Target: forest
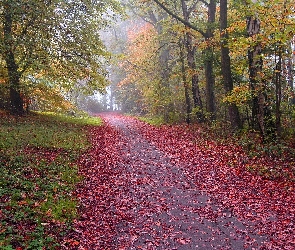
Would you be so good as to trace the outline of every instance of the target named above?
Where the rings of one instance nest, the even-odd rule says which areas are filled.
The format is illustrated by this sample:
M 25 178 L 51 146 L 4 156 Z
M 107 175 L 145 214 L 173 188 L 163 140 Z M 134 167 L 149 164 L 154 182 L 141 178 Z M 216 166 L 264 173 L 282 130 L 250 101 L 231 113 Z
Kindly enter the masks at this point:
M 14 113 L 22 114 L 27 110 L 70 110 L 78 108 L 94 112 L 117 109 L 134 115 L 154 117 L 164 123 L 193 123 L 218 124 L 235 132 L 242 129 L 259 131 L 263 141 L 277 140 L 285 136 L 289 137 L 293 136 L 294 112 L 294 4 L 290 1 L 207 1 L 203 0 L 195 1 L 129 1 L 120 2 L 112 1 L 105 3 L 94 1 L 47 1 L 40 3 L 32 1 L 3 1 L 1 5 L 1 72 L 0 106 Z M 97 98 L 97 93 L 106 93 L 102 98 Z
M 290 0 L 44 0 L 0 0 L 0 250 L 55 249 L 120 249 L 145 249 L 149 250 L 166 249 L 295 249 L 295 63 L 295 4 Z
M 116 98 L 124 111 L 150 115 L 160 117 L 163 122 L 174 122 L 185 121 L 189 123 L 220 123 L 224 126 L 236 131 L 243 128 L 252 129 L 259 132 L 265 141 L 280 137 L 285 133 L 291 133 L 294 119 L 294 4 L 290 1 L 180 1 L 176 2 L 146 1 L 131 3 L 131 12 L 145 21 L 139 25 L 131 22 L 127 29 L 127 34 L 124 40 L 126 45 L 122 50 L 124 59 L 119 60 L 119 68 L 123 69 L 122 74 L 115 89 Z

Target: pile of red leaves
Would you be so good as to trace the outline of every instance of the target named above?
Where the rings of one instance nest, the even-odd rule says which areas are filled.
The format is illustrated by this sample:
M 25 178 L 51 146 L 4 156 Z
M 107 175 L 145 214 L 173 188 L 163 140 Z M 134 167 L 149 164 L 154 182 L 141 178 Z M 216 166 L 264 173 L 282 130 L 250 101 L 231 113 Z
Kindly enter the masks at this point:
M 154 127 L 134 119 L 117 115 L 115 119 L 122 120 L 137 133 L 139 133 L 169 158 L 171 163 L 180 167 L 182 172 L 189 181 L 195 185 L 200 192 L 210 195 L 218 207 L 222 207 L 217 211 L 228 211 L 245 224 L 251 224 L 257 235 L 265 235 L 267 239 L 263 249 L 295 249 L 295 204 L 294 183 L 282 179 L 270 180 L 248 170 L 249 166 L 278 164 L 289 165 L 295 162 L 284 162 L 279 159 L 261 158 L 250 159 L 240 147 L 233 145 L 225 145 L 203 138 L 198 130 L 193 130 L 187 126 L 168 126 Z M 114 118 L 105 117 L 106 125 L 89 130 L 92 142 L 92 148 L 82 156 L 80 162 L 81 170 L 84 180 L 78 188 L 76 194 L 81 204 L 80 212 L 82 217 L 75 222 L 75 230 L 64 241 L 65 248 L 70 249 L 129 249 L 131 243 L 137 236 L 135 234 L 118 237 L 130 223 L 134 225 L 138 222 L 137 218 L 153 211 L 140 211 L 137 216 L 131 208 L 140 204 L 129 195 L 138 196 L 130 191 L 136 185 L 143 185 L 154 181 L 144 177 L 135 178 L 131 171 L 126 169 L 126 159 L 130 160 L 130 169 L 141 172 L 135 167 L 144 167 L 144 163 L 134 164 L 145 156 L 131 156 L 126 148 L 130 143 L 130 136 L 125 135 L 112 121 L 112 127 L 107 122 Z M 177 180 L 166 180 L 164 175 L 162 185 L 177 185 Z M 205 218 L 214 220 L 220 214 L 212 213 L 207 213 Z M 170 206 L 164 202 L 168 199 L 164 196 L 157 199 L 168 208 Z M 179 244 L 187 244 L 184 238 L 177 239 Z M 155 243 L 154 246 L 146 249 L 157 249 Z M 128 229 L 129 233 L 133 231 Z

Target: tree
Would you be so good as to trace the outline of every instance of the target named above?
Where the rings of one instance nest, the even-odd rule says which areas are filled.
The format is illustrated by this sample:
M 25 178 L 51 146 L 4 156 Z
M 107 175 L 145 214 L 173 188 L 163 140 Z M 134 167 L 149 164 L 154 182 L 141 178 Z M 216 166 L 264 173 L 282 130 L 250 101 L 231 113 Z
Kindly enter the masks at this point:
M 165 114 L 171 110 L 190 123 L 195 117 L 195 112 L 202 110 L 202 98 L 206 97 L 206 108 L 209 118 L 219 121 L 222 116 L 228 118 L 234 130 L 242 127 L 242 121 L 247 120 L 250 128 L 259 130 L 264 140 L 273 139 L 275 132 L 279 136 L 281 123 L 292 122 L 292 107 L 289 102 L 292 96 L 294 73 L 293 69 L 294 59 L 293 51 L 291 47 L 294 34 L 294 7 L 292 1 L 285 0 L 256 2 L 244 1 L 182 0 L 178 1 L 164 0 L 132 1 L 133 11 L 143 18 L 146 22 L 151 24 L 156 32 L 155 39 L 152 44 L 143 44 L 147 37 L 139 35 L 133 45 L 128 48 L 129 54 L 133 51 L 129 66 L 125 66 L 128 71 L 129 83 L 136 87 L 138 98 L 131 101 L 135 104 L 141 103 L 146 112 L 153 114 Z M 215 15 L 220 15 L 220 30 L 218 33 Z M 136 47 L 140 53 L 135 56 Z M 131 91 L 131 87 L 125 89 Z M 166 15 L 161 14 L 166 11 Z M 134 79 L 129 78 L 133 75 Z
M 211 119 L 215 119 L 216 114 L 215 99 L 214 89 L 215 81 L 215 77 L 213 69 L 214 67 L 214 57 L 213 48 L 209 45 L 204 51 L 205 56 L 204 63 L 205 70 L 206 84 L 207 109 L 211 116 Z M 216 11 L 216 0 L 210 0 L 206 5 L 208 8 L 208 15 L 206 31 L 205 39 L 210 43 L 210 38 L 211 40 L 214 36 L 214 27 Z
M 57 83 L 65 88 L 70 88 L 71 84 L 80 79 L 87 79 L 87 88 L 100 89 L 106 85 L 105 77 L 106 73 L 103 66 L 108 55 L 100 39 L 99 33 L 99 29 L 107 24 L 107 10 L 119 11 L 119 6 L 116 1 L 109 1 L 108 4 L 98 2 L 94 0 L 78 1 L 72 1 L 60 0 L 56 1 L 14 0 L 3 0 L 0 4 L 0 49 L 0 55 L 5 64 L 8 76 L 6 81 L 10 91 L 10 110 L 14 113 L 19 114 L 23 114 L 23 108 L 21 94 L 25 87 L 24 80 L 40 78 L 50 79 L 52 83 Z M 105 16 L 101 16 L 103 12 Z
M 180 56 L 182 74 L 182 78 L 184 89 L 185 94 L 186 110 L 186 120 L 187 124 L 190 124 L 191 122 L 191 116 L 192 110 L 190 98 L 189 92 L 189 88 L 186 73 L 187 73 L 186 66 L 184 58 L 184 48 L 183 44 L 185 44 L 185 39 L 181 40 L 180 38 L 179 42 Z
M 226 95 L 230 93 L 233 89 L 233 82 L 231 69 L 231 65 L 227 40 L 228 40 L 228 34 L 226 30 L 228 26 L 227 23 L 227 13 L 228 5 L 227 0 L 220 0 L 220 29 L 221 35 L 220 33 L 221 41 L 221 67 L 223 79 L 223 83 Z M 228 113 L 231 124 L 233 129 L 238 129 L 242 127 L 242 126 L 239 113 L 237 106 L 233 103 L 229 103 L 228 105 L 227 103 L 228 109 Z
M 216 0 L 210 0 L 209 2 L 205 1 L 198 1 L 192 5 L 195 9 L 196 3 L 199 2 L 206 6 L 208 11 L 207 20 L 205 31 L 200 28 L 192 22 L 189 21 L 187 16 L 182 17 L 167 7 L 161 1 L 157 0 L 152 0 L 156 3 L 171 16 L 185 25 L 185 26 L 194 30 L 201 34 L 209 44 L 212 37 L 213 39 L 214 32 L 213 34 L 214 28 L 216 9 Z M 215 79 L 214 75 L 213 66 L 213 61 L 214 61 L 212 48 L 209 46 L 203 50 L 204 58 L 204 65 L 206 81 L 206 96 L 207 110 L 210 115 L 210 119 L 214 119 L 215 115 L 215 108 L 214 87 Z M 185 6 L 185 1 L 182 1 L 183 14 L 187 15 L 190 11 L 187 10 Z
M 258 1 L 254 2 L 248 1 L 246 5 L 244 4 L 233 3 L 235 8 L 233 12 L 235 21 L 227 30 L 232 32 L 229 42 L 234 71 L 240 75 L 239 81 L 233 91 L 237 93 L 235 101 L 244 100 L 244 108 L 248 104 L 250 108 L 249 117 L 249 124 L 252 129 L 257 129 L 261 134 L 264 141 L 278 139 L 280 136 L 282 112 L 281 105 L 284 105 L 285 113 L 284 119 L 290 119 L 291 110 L 288 101 L 292 94 L 290 79 L 292 79 L 292 72 L 290 62 L 290 58 L 292 58 L 292 50 L 290 44 L 294 34 L 294 6 L 292 1 L 282 0 L 277 1 Z M 242 18 L 247 21 L 242 22 Z M 248 89 L 246 87 L 247 83 Z
M 159 112 L 163 113 L 163 99 L 160 82 L 161 78 L 159 67 L 158 54 L 156 53 L 158 49 L 157 32 L 151 24 L 143 23 L 140 25 L 131 26 L 128 35 L 128 44 L 125 56 L 121 66 L 126 71 L 126 77 L 118 84 L 123 95 L 121 98 L 124 100 L 123 105 L 124 111 L 128 112 L 144 113 L 148 110 L 155 115 L 159 115 Z
M 195 72 L 196 68 L 196 46 L 193 44 L 194 42 L 193 36 L 189 28 L 185 30 L 184 44 L 186 45 L 187 57 L 187 62 L 190 70 L 193 72 L 191 78 L 191 84 L 193 100 L 194 105 L 194 109 L 197 109 L 196 115 L 199 122 L 202 122 L 204 119 L 203 109 L 203 105 L 200 93 L 199 80 L 198 74 Z M 185 0 L 181 1 L 182 12 L 184 19 L 185 23 L 189 23 L 191 14 L 195 9 L 197 4 L 193 4 L 189 9 Z M 187 105 L 187 113 L 190 108 L 188 104 L 189 98 L 189 96 L 187 92 L 187 87 L 185 84 L 185 93 Z M 184 63 L 183 61 L 182 64 Z
M 250 87 L 253 94 L 252 114 L 254 125 L 258 125 L 262 136 L 264 140 L 271 140 L 275 138 L 275 131 L 277 132 L 276 136 L 280 136 L 281 124 L 281 112 L 280 108 L 282 99 L 283 73 L 283 58 L 287 50 L 286 44 L 292 39 L 294 32 L 292 28 L 294 24 L 294 17 L 292 17 L 292 5 L 291 1 L 282 0 L 282 1 L 260 4 L 259 2 L 251 6 L 255 7 L 259 10 L 268 10 L 272 8 L 276 9 L 275 19 L 270 17 L 264 18 L 263 22 L 265 26 L 261 28 L 261 20 L 259 18 L 259 14 L 248 15 L 247 20 L 247 33 L 252 42 L 251 46 L 248 52 Z M 264 70 L 265 60 L 267 60 L 269 65 L 272 70 Z M 273 110 L 275 110 L 275 123 L 271 110 L 271 104 L 275 103 Z M 273 93 L 268 90 L 273 88 L 275 85 Z M 259 34 L 262 28 L 264 34 Z M 262 52 L 266 55 L 262 56 Z M 270 96 L 274 96 L 274 98 L 270 98 Z
M 179 103 L 179 95 L 174 93 L 174 89 L 178 83 L 176 80 L 176 75 L 172 75 L 179 59 L 174 53 L 178 53 L 178 37 L 174 37 L 173 29 L 171 25 L 171 19 L 163 10 L 156 5 L 151 5 L 141 1 L 131 1 L 128 5 L 132 13 L 130 17 L 136 19 L 133 29 L 133 33 L 137 35 L 137 39 L 129 39 L 130 45 L 126 53 L 129 55 L 133 55 L 138 46 L 141 46 L 140 52 L 136 56 L 128 57 L 129 67 L 125 67 L 130 72 L 127 72 L 127 80 L 130 75 L 132 70 L 137 77 L 137 80 L 133 82 L 137 87 L 141 86 L 141 90 L 146 89 L 146 94 L 143 90 L 144 99 L 151 114 L 159 116 L 166 122 L 170 122 L 176 119 L 175 115 L 177 109 L 183 109 Z M 153 43 L 146 44 L 147 39 L 141 31 L 143 26 L 150 27 L 155 33 L 150 36 L 154 39 Z

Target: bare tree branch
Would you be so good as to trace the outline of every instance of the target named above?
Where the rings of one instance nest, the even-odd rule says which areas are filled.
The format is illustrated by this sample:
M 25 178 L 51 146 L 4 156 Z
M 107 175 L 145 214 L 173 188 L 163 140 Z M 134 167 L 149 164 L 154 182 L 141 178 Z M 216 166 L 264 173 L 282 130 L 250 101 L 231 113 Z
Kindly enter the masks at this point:
M 209 3 L 207 1 L 203 0 L 198 0 L 200 1 L 208 7 L 209 7 Z
M 188 10 L 188 12 L 189 16 L 192 12 L 193 11 L 196 9 L 196 4 L 197 6 L 198 2 L 197 0 Z
M 207 36 L 205 32 L 201 30 L 189 22 L 188 22 L 174 13 L 170 10 L 163 4 L 158 0 L 152 0 L 157 4 L 170 15 L 174 18 L 178 20 L 185 25 L 185 26 L 190 28 L 198 32 L 204 37 L 206 37 Z

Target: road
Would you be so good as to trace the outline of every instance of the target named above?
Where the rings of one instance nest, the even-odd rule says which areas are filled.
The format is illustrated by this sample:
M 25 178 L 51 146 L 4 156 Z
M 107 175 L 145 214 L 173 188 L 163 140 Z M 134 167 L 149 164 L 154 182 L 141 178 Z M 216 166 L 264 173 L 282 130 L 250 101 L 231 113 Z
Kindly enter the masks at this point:
M 264 245 L 269 239 L 265 234 L 261 234 L 250 221 L 238 219 L 228 207 L 224 207 L 221 201 L 216 199 L 197 186 L 194 181 L 193 174 L 187 171 L 185 162 L 177 161 L 172 161 L 170 156 L 158 148 L 142 134 L 135 121 L 118 115 L 103 115 L 105 125 L 103 129 L 97 128 L 92 130 L 92 148 L 81 158 L 82 172 L 84 180 L 77 190 L 77 196 L 82 204 L 80 208 L 81 218 L 76 221 L 72 239 L 68 241 L 67 249 L 109 249 L 116 250 L 155 249 L 176 250 L 202 249 L 206 250 L 215 249 L 269 249 Z

